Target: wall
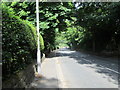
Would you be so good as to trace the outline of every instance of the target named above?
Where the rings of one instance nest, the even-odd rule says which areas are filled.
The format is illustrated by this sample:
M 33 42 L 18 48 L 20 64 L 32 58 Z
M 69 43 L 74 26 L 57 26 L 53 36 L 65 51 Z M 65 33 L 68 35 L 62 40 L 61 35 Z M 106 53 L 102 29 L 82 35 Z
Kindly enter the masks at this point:
M 25 70 L 21 71 L 18 73 L 16 74 L 18 75 L 11 76 L 11 78 L 3 82 L 2 83 L 2 88 L 27 88 L 29 84 L 33 81 L 34 77 L 34 72 L 35 74 L 34 69 L 34 67 L 32 67 L 36 64 L 33 63 L 29 65 Z

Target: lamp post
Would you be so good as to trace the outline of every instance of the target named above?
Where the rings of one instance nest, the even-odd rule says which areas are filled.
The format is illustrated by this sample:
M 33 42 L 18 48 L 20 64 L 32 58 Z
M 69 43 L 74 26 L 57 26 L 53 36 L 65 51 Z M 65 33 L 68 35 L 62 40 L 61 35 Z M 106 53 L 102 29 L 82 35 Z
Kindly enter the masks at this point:
M 41 73 L 41 58 L 40 45 L 39 34 L 40 36 L 39 29 L 39 0 L 36 0 L 36 12 L 37 26 L 37 72 L 40 77 Z

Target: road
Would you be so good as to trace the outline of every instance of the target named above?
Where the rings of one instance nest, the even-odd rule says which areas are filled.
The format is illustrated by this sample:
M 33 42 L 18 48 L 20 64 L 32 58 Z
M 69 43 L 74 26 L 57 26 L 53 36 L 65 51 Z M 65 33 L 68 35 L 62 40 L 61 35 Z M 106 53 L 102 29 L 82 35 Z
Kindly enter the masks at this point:
M 76 51 L 67 49 L 68 48 L 62 48 L 52 52 L 46 59 L 42 64 L 42 70 L 43 78 L 41 79 L 35 79 L 31 85 L 31 87 L 42 88 L 118 88 L 118 74 L 119 76 L 118 67 L 118 60 L 105 58 L 100 57 L 86 53 Z
M 96 56 L 80 52 L 70 50 L 66 48 L 61 48 L 63 49 L 60 49 L 55 52 L 56 62 L 56 67 L 59 75 L 59 80 L 61 80 L 62 86 L 60 87 L 73 88 L 118 88 L 118 73 L 119 75 L 118 68 L 118 62 L 115 60 L 111 59 L 103 58 Z

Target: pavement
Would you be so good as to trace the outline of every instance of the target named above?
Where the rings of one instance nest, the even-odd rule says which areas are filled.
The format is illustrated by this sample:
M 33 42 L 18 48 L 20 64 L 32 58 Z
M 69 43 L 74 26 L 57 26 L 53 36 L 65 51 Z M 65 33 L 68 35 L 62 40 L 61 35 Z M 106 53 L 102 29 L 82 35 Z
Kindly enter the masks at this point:
M 41 66 L 43 78 L 35 78 L 33 82 L 31 83 L 30 87 L 37 88 L 118 88 L 118 75 L 120 74 L 118 71 L 118 60 L 115 60 L 107 58 L 103 58 L 88 54 L 71 50 L 70 50 L 66 48 L 63 48 L 52 52 L 44 61 Z
M 41 73 L 42 71 L 42 78 L 35 78 L 33 82 L 32 82 L 30 87 L 39 88 L 58 88 L 59 86 L 58 85 L 59 81 L 57 75 L 56 71 L 57 72 L 55 65 L 56 67 L 55 63 L 55 59 L 46 58 L 42 64 L 41 69 L 42 69 Z

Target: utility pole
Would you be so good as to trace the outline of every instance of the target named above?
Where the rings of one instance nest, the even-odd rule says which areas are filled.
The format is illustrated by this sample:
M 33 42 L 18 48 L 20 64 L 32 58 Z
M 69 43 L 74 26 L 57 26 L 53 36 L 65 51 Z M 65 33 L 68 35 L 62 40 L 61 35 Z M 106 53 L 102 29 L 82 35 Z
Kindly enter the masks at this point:
M 40 36 L 39 27 L 39 0 L 36 0 L 36 13 L 37 27 L 37 69 L 38 75 L 41 75 L 41 58 L 40 45 L 39 34 Z

